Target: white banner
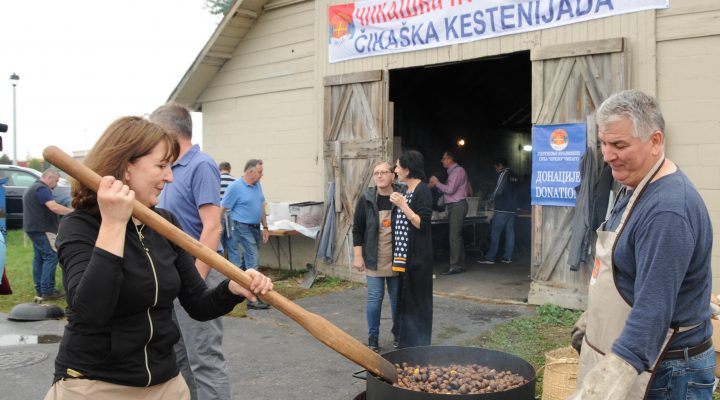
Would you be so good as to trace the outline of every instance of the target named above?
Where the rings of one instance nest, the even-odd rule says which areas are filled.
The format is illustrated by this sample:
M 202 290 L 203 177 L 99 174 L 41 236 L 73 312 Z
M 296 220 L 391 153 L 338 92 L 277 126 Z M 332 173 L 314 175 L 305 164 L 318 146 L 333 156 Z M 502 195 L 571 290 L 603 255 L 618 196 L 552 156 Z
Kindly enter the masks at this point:
M 425 49 L 554 27 L 643 10 L 665 8 L 669 7 L 669 0 L 369 0 L 346 4 L 330 6 L 328 10 L 329 34 L 329 63 L 358 58 Z

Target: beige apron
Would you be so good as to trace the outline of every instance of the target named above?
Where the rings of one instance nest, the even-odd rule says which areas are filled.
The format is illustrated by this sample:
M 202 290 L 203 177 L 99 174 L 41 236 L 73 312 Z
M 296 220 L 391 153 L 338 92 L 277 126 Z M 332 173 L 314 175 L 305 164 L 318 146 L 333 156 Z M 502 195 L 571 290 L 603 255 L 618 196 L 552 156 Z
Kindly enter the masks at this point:
M 181 374 L 164 383 L 146 387 L 135 387 L 116 384 L 102 381 L 85 379 L 68 379 L 56 381 L 43 400 L 119 400 L 132 399 L 155 400 L 190 400 L 190 393 L 187 385 Z
M 587 328 L 581 353 L 578 380 L 578 387 L 586 375 L 602 358 L 606 354 L 610 353 L 613 344 L 622 332 L 632 308 L 623 298 L 617 289 L 614 279 L 612 261 L 615 244 L 634 208 L 635 203 L 662 165 L 665 160 L 663 156 L 654 166 L 635 189 L 622 216 L 619 224 L 614 231 L 604 231 L 605 222 L 597 230 L 596 254 L 595 263 L 590 282 L 588 296 Z M 653 371 L 661 358 L 667 350 L 671 338 L 674 333 L 691 329 L 695 327 L 672 328 L 668 330 L 661 350 L 650 371 L 645 371 L 639 375 L 626 399 L 641 399 L 645 397 Z
M 366 269 L 367 275 L 373 277 L 388 277 L 395 276 L 398 274 L 392 271 L 392 224 L 391 222 L 392 210 L 379 210 L 378 238 L 377 270 Z

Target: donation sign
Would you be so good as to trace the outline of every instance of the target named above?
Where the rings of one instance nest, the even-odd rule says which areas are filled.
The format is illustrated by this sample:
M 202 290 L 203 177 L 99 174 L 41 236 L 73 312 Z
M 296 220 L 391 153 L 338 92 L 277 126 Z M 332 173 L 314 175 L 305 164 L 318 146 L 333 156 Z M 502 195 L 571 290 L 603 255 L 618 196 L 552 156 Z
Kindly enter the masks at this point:
M 554 27 L 628 13 L 669 7 L 669 0 L 366 0 L 352 3 L 328 6 L 329 63 L 364 57 L 425 49 Z
M 533 125 L 533 145 L 531 193 L 531 205 L 566 206 L 574 207 L 576 202 L 576 187 L 580 185 L 580 161 L 586 149 L 586 124 L 560 124 L 556 125 Z

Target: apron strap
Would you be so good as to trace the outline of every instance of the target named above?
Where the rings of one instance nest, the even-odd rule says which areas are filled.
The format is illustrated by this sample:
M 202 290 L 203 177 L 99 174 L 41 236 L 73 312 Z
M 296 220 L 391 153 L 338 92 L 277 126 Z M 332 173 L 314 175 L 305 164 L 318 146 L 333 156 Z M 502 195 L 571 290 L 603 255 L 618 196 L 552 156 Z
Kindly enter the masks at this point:
M 615 231 L 619 233 L 620 231 L 621 233 L 626 221 L 630 214 L 635 203 L 644 191 L 650 181 L 657 173 L 659 171 L 665 160 L 664 154 L 655 164 L 651 170 L 644 177 L 635 189 L 632 194 L 628 204 L 625 209 L 618 226 Z

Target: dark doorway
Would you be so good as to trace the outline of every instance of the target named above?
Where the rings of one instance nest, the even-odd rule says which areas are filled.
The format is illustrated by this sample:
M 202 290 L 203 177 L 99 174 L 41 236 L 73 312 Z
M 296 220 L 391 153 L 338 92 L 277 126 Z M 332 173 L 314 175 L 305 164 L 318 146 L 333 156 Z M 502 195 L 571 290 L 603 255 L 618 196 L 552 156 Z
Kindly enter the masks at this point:
M 492 168 L 494 157 L 504 157 L 509 161 L 513 170 L 521 177 L 530 174 L 530 152 L 522 152 L 522 145 L 531 144 L 531 65 L 528 51 L 473 61 L 436 66 L 429 66 L 390 71 L 390 99 L 394 104 L 394 136 L 400 137 L 402 148 L 419 150 L 426 156 L 426 173 L 432 174 L 443 170 L 439 161 L 444 150 L 455 150 L 462 160 L 475 190 L 485 193 L 493 189 L 495 173 Z M 465 146 L 459 147 L 456 141 L 461 138 L 465 139 Z
M 524 277 L 529 273 L 530 231 L 530 198 L 531 153 L 522 147 L 531 144 L 531 65 L 529 51 L 449 64 L 433 65 L 390 71 L 390 99 L 394 104 L 394 150 L 416 149 L 425 155 L 425 171 L 428 176 L 435 175 L 442 181 L 446 176 L 440 160 L 444 151 L 451 150 L 457 154 L 461 165 L 466 169 L 475 197 L 479 198 L 479 210 L 484 210 L 484 206 L 495 187 L 497 175 L 493 167 L 495 158 L 500 157 L 507 159 L 511 168 L 518 177 L 518 215 L 515 232 L 516 240 L 514 261 L 518 263 Z M 487 247 L 487 240 L 477 240 L 488 237 L 488 224 L 479 231 L 475 226 L 465 232 L 467 251 L 466 269 L 476 269 L 475 261 Z M 441 227 L 433 229 L 436 247 L 436 260 L 440 266 L 445 258 L 447 239 Z M 464 146 L 458 143 L 464 139 Z

